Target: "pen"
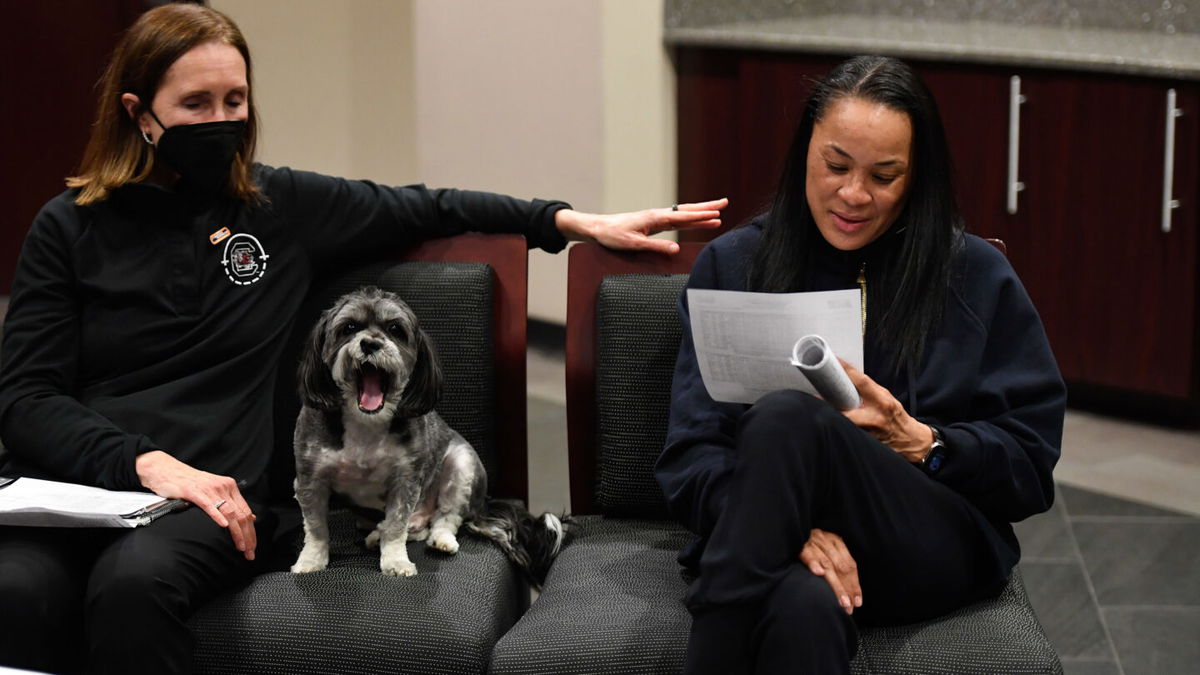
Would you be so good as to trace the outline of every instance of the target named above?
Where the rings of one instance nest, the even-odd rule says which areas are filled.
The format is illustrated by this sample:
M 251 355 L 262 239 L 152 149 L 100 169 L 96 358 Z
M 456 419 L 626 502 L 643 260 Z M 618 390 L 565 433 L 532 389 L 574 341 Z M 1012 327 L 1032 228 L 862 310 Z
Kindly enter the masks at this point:
M 160 501 L 137 510 L 128 514 L 123 514 L 121 518 L 132 519 L 149 517 L 151 521 L 172 512 L 182 510 L 190 506 L 189 502 L 181 498 L 173 498 Z M 247 488 L 249 482 L 245 479 L 241 479 L 236 482 L 239 490 Z M 8 483 L 0 482 L 0 489 Z M 14 479 L 7 479 L 10 483 Z
M 152 520 L 168 513 L 186 508 L 189 504 L 185 499 L 165 499 L 137 510 L 131 513 L 122 515 L 121 518 L 132 519 L 146 517 L 150 517 Z

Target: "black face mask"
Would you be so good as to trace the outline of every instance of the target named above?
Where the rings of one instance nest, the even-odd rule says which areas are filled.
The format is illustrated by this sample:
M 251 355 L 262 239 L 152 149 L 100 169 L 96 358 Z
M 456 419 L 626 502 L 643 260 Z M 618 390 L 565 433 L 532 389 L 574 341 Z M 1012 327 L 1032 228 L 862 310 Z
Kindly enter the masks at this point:
M 242 144 L 246 128 L 246 121 L 228 121 L 175 125 L 167 129 L 150 109 L 151 115 L 165 131 L 160 137 L 156 149 L 158 157 L 179 174 L 190 188 L 203 192 L 215 192 L 223 188 L 228 180 L 232 163 Z

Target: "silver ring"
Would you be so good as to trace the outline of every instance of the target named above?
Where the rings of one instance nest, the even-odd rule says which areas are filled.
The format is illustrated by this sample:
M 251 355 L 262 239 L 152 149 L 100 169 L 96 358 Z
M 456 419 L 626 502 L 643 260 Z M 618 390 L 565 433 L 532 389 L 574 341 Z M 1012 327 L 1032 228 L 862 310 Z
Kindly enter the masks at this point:
M 676 204 L 673 204 L 671 208 L 672 211 L 677 211 L 679 210 L 679 206 L 676 202 Z
M 228 500 L 222 499 L 213 505 L 213 509 L 215 510 L 219 510 L 221 506 L 225 504 Z

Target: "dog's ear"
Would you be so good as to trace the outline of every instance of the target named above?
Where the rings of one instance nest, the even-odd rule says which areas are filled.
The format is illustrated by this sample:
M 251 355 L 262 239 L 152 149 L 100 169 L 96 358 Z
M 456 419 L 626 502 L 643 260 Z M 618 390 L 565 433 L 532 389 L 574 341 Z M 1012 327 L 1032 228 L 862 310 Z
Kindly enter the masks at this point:
M 417 354 L 415 366 L 400 400 L 396 414 L 397 418 L 409 418 L 421 416 L 432 410 L 440 398 L 443 384 L 443 377 L 437 357 L 431 341 L 423 330 L 417 328 L 413 338 Z
M 333 316 L 333 310 L 326 310 L 312 329 L 305 345 L 298 369 L 298 379 L 299 391 L 302 404 L 308 407 L 325 411 L 337 409 L 341 406 L 339 389 L 333 379 L 330 369 L 323 359 L 326 329 Z

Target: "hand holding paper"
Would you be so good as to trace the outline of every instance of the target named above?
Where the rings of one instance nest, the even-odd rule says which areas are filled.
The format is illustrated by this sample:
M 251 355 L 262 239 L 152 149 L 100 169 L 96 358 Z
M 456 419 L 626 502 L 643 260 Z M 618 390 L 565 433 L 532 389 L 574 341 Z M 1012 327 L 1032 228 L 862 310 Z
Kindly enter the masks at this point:
M 793 347 L 791 363 L 803 373 L 820 395 L 838 410 L 848 410 L 856 408 L 861 404 L 860 396 L 833 351 L 820 335 L 806 335 L 798 340 Z

